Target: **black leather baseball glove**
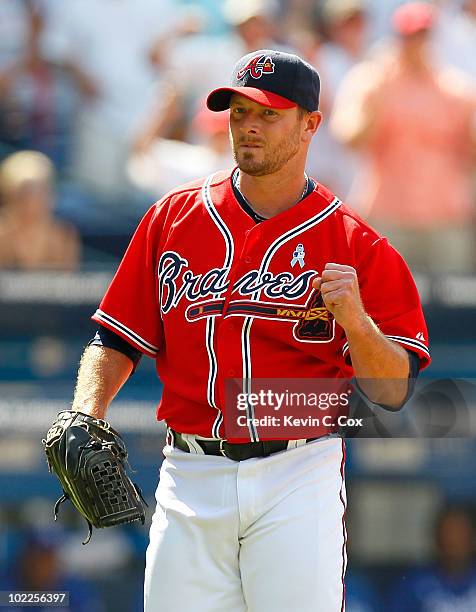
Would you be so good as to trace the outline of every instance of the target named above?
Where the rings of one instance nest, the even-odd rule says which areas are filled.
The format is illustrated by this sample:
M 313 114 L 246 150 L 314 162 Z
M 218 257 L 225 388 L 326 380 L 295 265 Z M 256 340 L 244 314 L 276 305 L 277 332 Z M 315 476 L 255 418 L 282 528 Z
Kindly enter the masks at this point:
M 54 472 L 59 479 L 63 489 L 63 494 L 56 503 L 54 509 L 55 521 L 57 518 L 59 507 L 65 500 L 69 499 L 86 520 L 89 528 L 89 536 L 83 544 L 90 542 L 93 527 L 101 528 L 140 520 L 144 525 L 145 517 L 145 502 L 137 485 L 132 482 L 126 473 L 125 467 L 128 454 L 123 441 L 118 433 L 104 420 L 94 418 L 80 412 L 66 410 L 59 413 L 56 420 L 48 431 L 43 442 L 50 472 Z

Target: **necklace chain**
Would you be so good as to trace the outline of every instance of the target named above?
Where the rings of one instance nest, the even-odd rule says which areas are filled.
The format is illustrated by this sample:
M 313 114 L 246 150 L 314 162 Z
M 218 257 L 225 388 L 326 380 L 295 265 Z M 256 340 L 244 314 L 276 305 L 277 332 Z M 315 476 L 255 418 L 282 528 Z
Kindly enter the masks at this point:
M 234 182 L 235 186 L 246 203 L 250 208 L 258 217 L 262 219 L 267 219 L 259 214 L 253 207 L 249 201 L 244 195 L 240 189 L 238 185 L 239 179 L 239 169 L 236 175 L 236 179 Z M 304 172 L 305 180 L 305 185 L 303 191 L 301 195 L 295 204 L 301 201 L 305 196 L 309 188 L 309 180 L 308 175 Z
M 309 179 L 306 173 L 304 173 L 305 179 L 305 185 L 303 191 L 299 200 L 298 201 L 302 200 L 306 194 L 308 190 L 309 186 Z

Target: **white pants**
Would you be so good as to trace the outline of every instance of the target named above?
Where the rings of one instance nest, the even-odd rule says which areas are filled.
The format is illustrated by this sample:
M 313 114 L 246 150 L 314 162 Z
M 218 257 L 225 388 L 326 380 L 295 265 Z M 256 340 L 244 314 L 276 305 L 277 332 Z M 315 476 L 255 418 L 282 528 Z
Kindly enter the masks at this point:
M 156 495 L 157 507 L 152 520 L 145 572 L 145 612 L 341 612 L 343 608 L 343 582 L 346 560 L 344 515 L 346 502 L 344 479 L 344 446 L 341 438 L 327 437 L 294 449 L 259 458 L 238 462 L 222 457 L 188 453 L 166 446 Z

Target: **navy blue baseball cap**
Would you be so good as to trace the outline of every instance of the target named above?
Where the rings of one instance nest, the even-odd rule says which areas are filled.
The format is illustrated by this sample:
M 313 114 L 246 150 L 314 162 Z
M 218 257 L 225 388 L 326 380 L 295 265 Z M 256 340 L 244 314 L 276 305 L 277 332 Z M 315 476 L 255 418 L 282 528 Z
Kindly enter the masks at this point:
M 216 89 L 210 93 L 207 99 L 207 107 L 213 111 L 222 111 L 229 108 L 231 96 L 236 93 L 265 106 L 277 109 L 283 109 L 292 108 L 298 105 L 311 112 L 319 109 L 320 78 L 316 70 L 308 63 L 296 55 L 283 52 L 265 49 L 250 53 L 241 58 L 234 67 L 230 86 Z

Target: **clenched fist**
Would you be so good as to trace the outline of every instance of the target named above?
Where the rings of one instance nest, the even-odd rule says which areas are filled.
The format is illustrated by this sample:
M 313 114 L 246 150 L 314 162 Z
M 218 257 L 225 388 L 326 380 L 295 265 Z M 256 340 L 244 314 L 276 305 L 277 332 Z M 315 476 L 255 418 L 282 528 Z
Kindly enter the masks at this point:
M 360 294 L 356 270 L 351 266 L 335 263 L 327 263 L 323 271 L 321 276 L 315 279 L 312 284 L 315 289 L 321 291 L 322 297 L 327 310 L 332 313 L 337 323 L 347 332 L 360 328 L 362 324 L 367 318 L 361 299 Z

